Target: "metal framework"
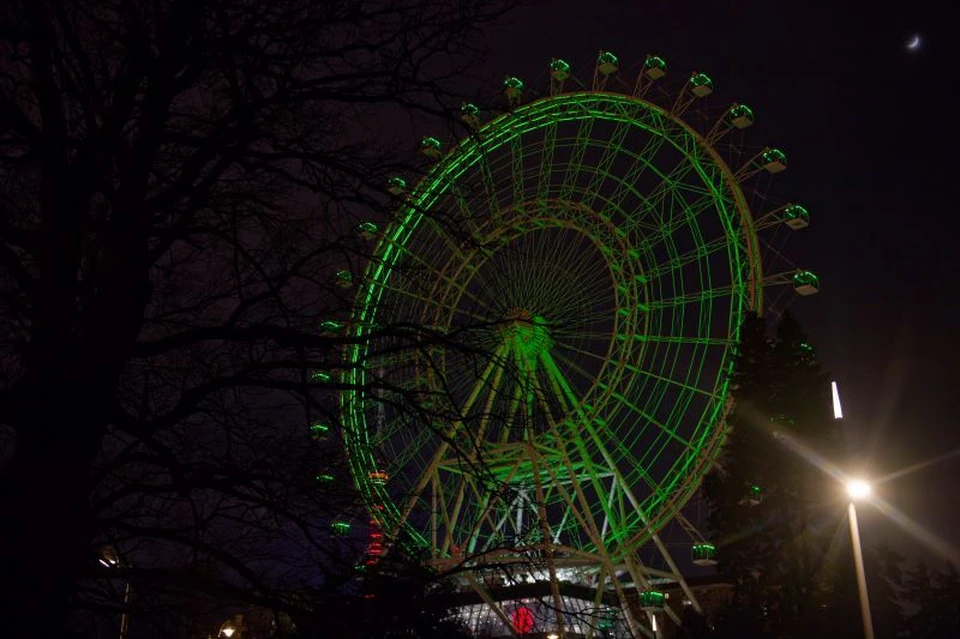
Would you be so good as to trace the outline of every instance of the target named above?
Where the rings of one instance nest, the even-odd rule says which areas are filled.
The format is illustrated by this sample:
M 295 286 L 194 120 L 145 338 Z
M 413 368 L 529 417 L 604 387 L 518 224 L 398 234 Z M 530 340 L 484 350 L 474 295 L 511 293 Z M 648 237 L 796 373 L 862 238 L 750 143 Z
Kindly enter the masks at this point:
M 631 608 L 628 587 L 649 591 L 652 579 L 676 580 L 694 606 L 700 607 L 657 532 L 677 518 L 695 543 L 704 541 L 680 513 L 719 450 L 728 403 L 728 384 L 739 327 L 748 311 L 762 311 L 764 284 L 792 282 L 788 276 L 764 277 L 758 232 L 783 219 L 781 207 L 754 221 L 741 182 L 766 168 L 764 151 L 735 172 L 706 137 L 679 117 L 713 85 L 703 74 L 694 74 L 668 109 L 644 97 L 659 74 L 643 69 L 632 95 L 609 92 L 607 83 L 620 64 L 609 52 L 601 52 L 591 89 L 563 93 L 570 65 L 554 59 L 550 96 L 522 105 L 523 82 L 510 77 L 504 87 L 511 109 L 481 126 L 475 106 L 463 111 L 474 133 L 441 155 L 439 142 L 429 137 L 422 148 L 438 161 L 406 198 L 394 221 L 380 235 L 364 275 L 353 279 L 358 299 L 346 330 L 355 340 L 345 351 L 340 402 L 351 472 L 387 542 L 424 547 L 438 568 L 490 567 L 536 574 L 550 585 L 554 631 L 592 637 L 593 631 L 568 615 L 561 583 L 577 580 L 595 587 L 597 612 L 604 592 L 617 598 L 633 635 L 652 633 Z M 466 580 L 503 626 L 514 632 L 516 624 L 484 580 L 473 576 Z M 643 566 L 637 551 L 651 545 L 661 553 L 666 570 Z M 716 142 L 732 124 L 715 125 L 708 135 Z M 373 377 L 386 392 L 369 391 Z M 515 574 L 499 584 L 523 582 Z

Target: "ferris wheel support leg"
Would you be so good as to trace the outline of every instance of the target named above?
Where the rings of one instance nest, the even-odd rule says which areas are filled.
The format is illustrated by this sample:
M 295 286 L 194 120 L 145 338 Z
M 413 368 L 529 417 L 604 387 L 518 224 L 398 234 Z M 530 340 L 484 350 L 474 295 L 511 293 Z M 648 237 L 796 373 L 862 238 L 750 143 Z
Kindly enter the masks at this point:
M 648 580 L 643 568 L 638 563 L 634 556 L 629 555 L 624 558 L 624 562 L 633 579 L 635 584 L 639 583 L 644 589 L 650 589 L 651 585 Z M 668 606 L 664 610 L 665 614 L 679 627 L 683 625 L 678 615 Z M 670 577 L 674 578 L 679 576 L 671 574 Z
M 395 529 L 390 531 L 390 536 L 394 537 L 398 534 L 402 524 L 406 521 L 429 482 L 435 476 L 437 469 L 450 447 L 450 443 L 455 435 L 463 426 L 463 419 L 454 422 L 444 433 L 444 437 L 426 468 L 408 498 L 395 525 Z M 466 415 L 472 407 L 480 392 L 483 384 L 477 384 L 464 404 L 461 414 Z M 487 378 L 493 370 L 503 353 L 503 345 L 495 351 L 482 377 Z
M 655 639 L 654 635 L 649 628 L 639 623 L 635 617 L 631 608 L 630 603 L 611 565 L 610 567 L 608 577 L 617 595 L 627 623 L 631 636 L 636 637 L 642 636 Z M 598 589 L 603 589 L 606 585 L 602 582 L 598 582 Z
M 703 615 L 703 610 L 696 597 L 683 577 L 678 567 L 667 549 L 660 538 L 658 534 L 654 533 L 650 536 L 664 560 L 665 560 L 684 593 L 697 613 Z M 638 510 L 642 520 L 646 526 L 647 524 L 642 512 Z
M 698 614 L 702 614 L 702 608 L 680 572 L 676 564 L 657 533 L 651 530 L 651 539 L 675 576 L 683 591 Z M 597 443 L 600 452 L 610 469 L 614 472 L 621 484 L 621 488 L 624 494 L 641 519 L 645 527 L 650 528 L 649 522 L 646 517 L 639 501 L 631 490 L 626 486 L 618 472 L 616 465 L 594 431 L 588 427 L 588 431 Z M 543 359 L 549 370 L 559 377 L 559 371 L 548 353 L 543 353 Z M 568 390 L 562 383 L 561 388 Z
M 592 543 L 597 550 L 596 555 L 601 571 L 597 586 L 597 596 L 600 598 L 605 587 L 605 574 L 611 576 L 610 581 L 623 611 L 629 629 L 633 637 L 645 636 L 652 637 L 650 631 L 635 619 L 630 608 L 630 603 L 619 581 L 615 578 L 616 572 L 612 558 L 606 551 L 596 521 L 593 516 L 587 499 L 577 477 L 570 459 L 564 452 L 559 451 L 560 459 L 569 474 L 568 478 L 573 489 L 576 499 L 569 495 L 554 470 L 548 463 L 544 468 L 578 521 L 584 526 Z M 558 434 L 557 424 L 550 420 L 550 427 L 553 433 Z M 575 505 L 575 501 L 580 504 L 580 509 Z
M 556 570 L 552 537 L 547 517 L 545 494 L 540 476 L 539 464 L 537 460 L 538 454 L 528 441 L 527 447 L 532 466 L 535 485 L 535 491 L 539 508 L 538 512 L 544 551 L 550 576 L 551 587 L 557 619 L 557 632 L 562 638 L 565 633 L 563 603 L 559 588 L 559 583 Z
M 492 598 L 486 588 L 477 582 L 473 575 L 466 571 L 466 578 L 470 586 L 493 611 L 508 630 L 512 637 L 519 637 L 510 620 L 498 602 Z

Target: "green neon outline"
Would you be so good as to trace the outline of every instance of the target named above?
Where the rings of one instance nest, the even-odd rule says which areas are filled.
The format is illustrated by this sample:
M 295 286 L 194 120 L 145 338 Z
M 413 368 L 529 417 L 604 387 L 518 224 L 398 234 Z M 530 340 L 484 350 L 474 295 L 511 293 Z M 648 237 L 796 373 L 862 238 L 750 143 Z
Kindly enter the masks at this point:
M 492 215 L 499 216 L 501 194 L 494 183 L 488 157 L 504 146 L 512 148 L 514 183 L 525 166 L 536 165 L 539 158 L 552 161 L 558 123 L 580 121 L 576 152 L 580 158 L 593 142 L 589 132 L 595 121 L 614 122 L 622 131 L 634 126 L 681 153 L 685 161 L 675 180 L 645 159 L 651 156 L 618 148 L 620 155 L 632 158 L 641 171 L 653 171 L 670 187 L 661 200 L 644 205 L 659 212 L 674 206 L 666 200 L 692 171 L 706 186 L 701 196 L 720 213 L 726 235 L 724 241 L 710 240 L 710 252 L 726 249 L 733 283 L 730 290 L 708 290 L 659 299 L 652 287 L 657 281 L 638 274 L 616 279 L 626 299 L 653 298 L 621 309 L 623 325 L 643 326 L 642 332 L 618 331 L 617 336 L 638 359 L 655 359 L 661 352 L 669 358 L 670 383 L 681 392 L 666 421 L 680 419 L 690 408 L 693 394 L 703 393 L 698 372 L 691 368 L 681 382 L 671 377 L 682 364 L 679 349 L 669 350 L 669 345 L 680 343 L 693 348 L 691 359 L 711 347 L 724 348 L 719 377 L 698 421 L 710 426 L 696 429 L 697 438 L 686 442 L 687 454 L 679 455 L 668 473 L 674 479 L 654 488 L 641 508 L 655 530 L 681 507 L 719 448 L 719 425 L 726 410 L 727 378 L 732 366 L 731 350 L 738 337 L 740 320 L 749 310 L 762 308 L 759 282 L 763 281 L 755 230 L 745 199 L 732 172 L 699 133 L 661 108 L 637 98 L 607 93 L 581 92 L 540 100 L 517 108 L 491 122 L 444 157 L 416 187 L 394 223 L 386 229 L 367 268 L 347 333 L 357 341 L 345 350 L 345 372 L 341 380 L 348 388 L 340 396 L 350 468 L 361 494 L 370 503 L 384 506 L 372 514 L 390 525 L 402 515 L 384 487 L 367 479 L 379 468 L 372 451 L 364 390 L 368 377 L 363 365 L 369 346 L 363 342 L 377 324 L 377 309 L 409 241 L 438 200 L 454 192 L 462 209 L 472 211 L 457 186 L 467 171 L 479 166 Z M 659 263 L 653 252 L 661 244 L 670 254 L 672 291 L 685 291 L 678 269 L 703 259 L 703 252 L 678 253 L 669 241 L 672 224 L 698 229 L 690 205 L 677 204 L 676 221 L 660 222 L 661 240 L 652 244 L 648 236 L 618 267 L 610 241 L 589 231 L 595 243 L 606 248 L 614 271 L 644 261 Z M 719 298 L 730 299 L 728 334 L 722 338 L 676 338 L 683 317 L 674 312 L 669 324 L 663 324 L 666 309 L 700 304 Z M 660 376 L 635 364 L 629 364 L 610 381 L 608 397 L 628 406 L 630 396 L 652 397 L 659 404 L 669 389 Z M 630 184 L 624 184 L 600 210 L 600 219 L 611 219 L 614 212 L 629 221 L 631 214 L 619 208 L 625 194 L 647 202 Z M 667 450 L 671 438 L 668 427 L 640 459 L 634 459 L 640 471 L 630 479 L 646 481 L 644 464 Z M 560 186 L 561 201 L 579 197 L 598 199 L 594 186 L 578 188 L 576 175 L 567 175 Z M 544 130 L 547 144 L 525 157 L 518 157 L 524 133 Z M 616 235 L 627 239 L 650 223 L 636 219 L 637 228 L 616 228 Z M 538 181 L 538 200 L 551 192 L 551 184 Z M 712 316 L 699 314 L 699 330 Z M 412 537 L 426 543 L 418 531 L 410 530 Z

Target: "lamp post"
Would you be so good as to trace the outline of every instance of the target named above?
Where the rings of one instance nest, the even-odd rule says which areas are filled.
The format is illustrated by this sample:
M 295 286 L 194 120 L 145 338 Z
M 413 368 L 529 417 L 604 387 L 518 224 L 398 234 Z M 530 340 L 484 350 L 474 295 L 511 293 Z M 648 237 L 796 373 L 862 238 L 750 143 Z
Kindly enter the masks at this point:
M 125 578 L 124 583 L 123 610 L 120 621 L 119 639 L 126 639 L 129 631 L 129 616 L 128 609 L 131 592 L 131 585 L 129 580 Z M 118 552 L 112 546 L 108 546 L 101 549 L 101 554 L 99 561 L 103 566 L 109 569 L 121 568 L 121 561 Z
M 874 639 L 874 633 L 870 609 L 859 529 L 855 502 L 869 496 L 872 491 L 870 484 L 861 479 L 852 479 L 847 481 L 846 486 L 847 492 L 850 498 L 848 509 L 850 532 L 854 555 L 862 618 L 864 634 L 865 639 Z

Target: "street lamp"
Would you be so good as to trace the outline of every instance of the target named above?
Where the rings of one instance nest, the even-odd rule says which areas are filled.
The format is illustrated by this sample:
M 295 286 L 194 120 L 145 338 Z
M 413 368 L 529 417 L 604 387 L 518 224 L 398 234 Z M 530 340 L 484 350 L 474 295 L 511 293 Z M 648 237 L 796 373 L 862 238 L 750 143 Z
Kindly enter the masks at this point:
M 873 490 L 869 483 L 862 479 L 851 479 L 846 482 L 846 490 L 851 499 L 848 508 L 849 522 L 851 538 L 853 548 L 865 639 L 874 639 L 874 633 L 870 609 L 860 537 L 855 502 L 869 496 Z
M 244 614 L 237 614 L 232 620 L 228 620 L 223 623 L 218 631 L 217 636 L 218 639 L 222 637 L 228 639 L 235 636 L 239 639 L 245 636 L 247 628 L 244 623 Z
M 129 629 L 129 616 L 128 609 L 131 592 L 131 585 L 129 580 L 125 579 L 124 584 L 123 609 L 120 620 L 119 639 L 126 639 Z M 101 549 L 100 556 L 98 560 L 101 565 L 108 569 L 115 569 L 121 567 L 121 561 L 117 550 L 111 546 L 106 546 Z

